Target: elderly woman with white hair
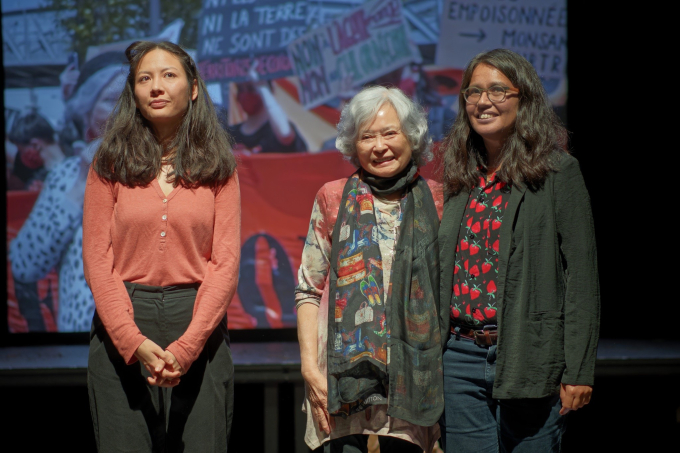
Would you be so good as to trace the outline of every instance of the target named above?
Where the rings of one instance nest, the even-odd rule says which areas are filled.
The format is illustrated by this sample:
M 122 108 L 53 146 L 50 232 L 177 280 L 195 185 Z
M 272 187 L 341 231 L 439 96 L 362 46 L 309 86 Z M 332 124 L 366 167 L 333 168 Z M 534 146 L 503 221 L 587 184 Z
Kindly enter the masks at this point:
M 349 177 L 327 183 L 317 193 L 303 252 L 296 293 L 302 372 L 306 385 L 305 409 L 307 413 L 306 443 L 312 450 L 323 444 L 325 452 L 367 452 L 368 434 L 377 434 L 382 452 L 430 452 L 439 436 L 437 422 L 443 410 L 443 386 L 440 335 L 438 326 L 439 288 L 438 242 L 437 237 L 443 202 L 441 184 L 420 177 L 419 167 L 431 159 L 431 141 L 424 112 L 398 89 L 375 86 L 363 89 L 344 107 L 338 126 L 337 148 L 359 168 Z

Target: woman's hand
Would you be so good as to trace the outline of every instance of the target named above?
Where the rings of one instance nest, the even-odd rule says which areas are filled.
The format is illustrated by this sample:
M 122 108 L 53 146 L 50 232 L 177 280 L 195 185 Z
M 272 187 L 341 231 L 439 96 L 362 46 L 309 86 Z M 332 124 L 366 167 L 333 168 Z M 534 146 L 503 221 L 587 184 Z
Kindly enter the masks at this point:
M 173 387 L 179 384 L 180 380 L 180 376 L 184 374 L 184 371 L 172 352 L 165 350 L 163 353 L 163 359 L 165 363 L 165 366 L 161 372 L 159 381 L 156 385 L 160 387 Z
M 166 363 L 163 357 L 165 352 L 159 346 L 149 339 L 145 339 L 137 349 L 134 355 L 143 365 L 151 375 L 151 377 L 146 378 L 150 384 L 155 385 L 160 377 L 162 372 L 166 366 Z
M 590 402 L 592 391 L 592 386 L 586 385 L 570 385 L 561 383 L 560 396 L 562 404 L 562 408 L 559 413 L 563 415 L 567 414 L 569 411 L 581 408 Z
M 313 417 L 315 422 L 324 433 L 329 434 L 331 430 L 330 425 L 330 417 L 327 408 L 327 379 L 318 371 L 317 371 L 309 376 L 304 376 L 306 382 L 308 386 L 308 398 L 310 402 Z
M 183 371 L 173 354 L 169 351 L 165 351 L 152 341 L 147 338 L 138 348 L 135 355 L 151 375 L 146 381 L 151 385 L 155 385 L 161 387 L 173 387 L 179 384 Z
M 327 434 L 331 431 L 329 415 L 327 409 L 328 402 L 326 377 L 320 371 L 317 362 L 317 321 L 319 306 L 312 303 L 304 303 L 298 307 L 297 316 L 298 337 L 301 350 L 301 372 L 308 388 L 308 399 L 310 403 L 314 422 L 318 424 L 320 430 Z

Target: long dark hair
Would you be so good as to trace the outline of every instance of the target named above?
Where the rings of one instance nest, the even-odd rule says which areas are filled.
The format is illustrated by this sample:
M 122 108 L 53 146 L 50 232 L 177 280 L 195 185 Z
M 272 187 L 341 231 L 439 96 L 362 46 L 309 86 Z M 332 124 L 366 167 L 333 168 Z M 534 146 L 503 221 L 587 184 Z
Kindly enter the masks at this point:
M 139 41 L 130 45 L 125 51 L 130 67 L 125 87 L 108 121 L 102 142 L 95 155 L 93 166 L 98 175 L 104 179 L 131 187 L 147 185 L 160 174 L 163 163 L 170 163 L 173 167 L 170 177 L 175 186 L 196 187 L 202 185 L 221 185 L 232 175 L 236 167 L 236 162 L 231 150 L 230 137 L 220 124 L 204 83 L 192 58 L 178 45 L 168 42 Z M 191 93 L 193 79 L 197 81 L 198 95 L 195 101 L 190 101 L 187 110 L 174 138 L 167 146 L 160 145 L 151 126 L 136 107 L 134 92 L 137 68 L 143 56 L 157 48 L 176 56 L 181 63 L 188 80 L 188 89 Z
M 555 169 L 555 160 L 560 152 L 567 152 L 567 132 L 551 106 L 542 84 L 533 66 L 523 57 L 516 53 L 506 49 L 497 49 L 475 55 L 465 70 L 460 90 L 469 86 L 475 68 L 481 63 L 494 67 L 504 74 L 519 91 L 519 102 L 516 120 L 513 130 L 501 149 L 498 163 L 500 167 L 497 175 L 501 180 L 518 185 L 525 184 L 530 188 L 540 187 L 549 173 Z M 442 144 L 444 159 L 443 181 L 447 193 L 456 194 L 465 188 L 472 189 L 477 185 L 481 174 L 479 168 L 487 168 L 487 154 L 482 137 L 472 129 L 466 110 L 466 102 L 462 94 L 459 97 L 459 114 Z

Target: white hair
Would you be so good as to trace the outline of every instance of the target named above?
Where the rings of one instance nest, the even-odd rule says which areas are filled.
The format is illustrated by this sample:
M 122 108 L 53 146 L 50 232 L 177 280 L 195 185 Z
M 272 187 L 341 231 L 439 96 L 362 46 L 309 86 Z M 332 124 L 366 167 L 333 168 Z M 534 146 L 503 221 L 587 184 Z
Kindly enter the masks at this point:
M 354 165 L 359 166 L 356 147 L 357 140 L 361 130 L 361 126 L 374 119 L 380 109 L 386 102 L 390 103 L 395 110 L 400 122 L 400 127 L 412 148 L 412 158 L 418 167 L 423 165 L 432 160 L 432 140 L 429 134 L 426 115 L 423 109 L 411 100 L 399 89 L 394 87 L 388 88 L 381 86 L 371 86 L 363 89 L 343 108 L 337 128 L 336 148 L 351 161 Z
M 88 128 L 89 117 L 99 96 L 105 87 L 116 77 L 120 75 L 127 76 L 127 66 L 120 64 L 114 64 L 103 68 L 91 75 L 78 89 L 71 99 L 67 100 L 67 111 L 66 116 L 69 118 L 80 117 Z M 120 80 L 120 91 L 122 91 L 126 80 L 124 78 Z

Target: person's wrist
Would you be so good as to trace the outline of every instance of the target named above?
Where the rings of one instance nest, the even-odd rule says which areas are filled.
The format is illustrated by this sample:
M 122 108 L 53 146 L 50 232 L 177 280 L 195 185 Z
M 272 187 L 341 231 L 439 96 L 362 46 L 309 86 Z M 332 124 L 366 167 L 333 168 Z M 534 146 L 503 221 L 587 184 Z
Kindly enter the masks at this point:
M 304 367 L 301 367 L 301 373 L 304 380 L 308 382 L 312 382 L 320 377 L 321 374 L 317 367 L 310 366 L 306 367 L 302 366 Z

